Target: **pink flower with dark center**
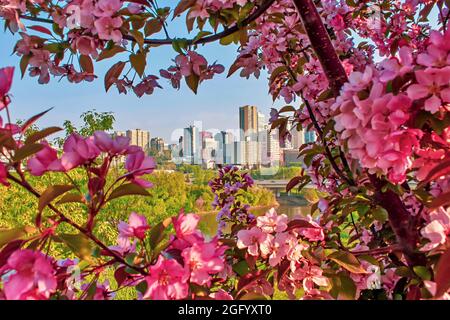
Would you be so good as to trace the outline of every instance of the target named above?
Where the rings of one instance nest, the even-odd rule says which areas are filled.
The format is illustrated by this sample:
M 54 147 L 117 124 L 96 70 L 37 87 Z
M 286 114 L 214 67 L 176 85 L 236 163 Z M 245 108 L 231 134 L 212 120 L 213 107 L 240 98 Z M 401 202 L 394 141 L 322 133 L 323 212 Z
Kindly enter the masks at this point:
M 144 240 L 146 231 L 150 229 L 145 216 L 132 212 L 129 217 L 128 223 L 120 221 L 118 226 L 119 230 L 119 237 L 127 238 L 131 238 L 135 237 L 141 240 Z
M 42 150 L 35 154 L 35 156 L 29 159 L 27 163 L 27 166 L 31 174 L 35 176 L 41 176 L 46 172 L 51 171 L 60 172 L 65 170 L 62 164 L 60 159 L 58 159 L 57 151 L 49 146 L 48 142 L 41 142 L 44 146 Z
M 177 217 L 173 217 L 172 221 L 176 234 L 176 236 L 172 244 L 173 247 L 179 250 L 182 250 L 193 245 L 195 243 L 200 243 L 204 242 L 204 238 L 202 234 L 198 229 L 198 225 L 200 218 L 197 214 L 185 214 L 181 211 Z
M 211 279 L 211 275 L 216 274 L 224 270 L 224 261 L 223 256 L 225 249 L 225 247 L 218 245 L 217 240 L 214 240 L 208 243 L 195 243 L 190 247 L 183 250 L 182 255 L 184 262 L 186 271 L 190 273 L 190 281 L 199 285 L 210 285 Z
M 125 163 L 125 168 L 128 172 L 127 176 L 132 182 L 145 188 L 149 188 L 152 187 L 152 183 L 143 179 L 138 178 L 144 175 L 152 173 L 156 167 L 156 164 L 153 158 L 146 156 L 142 150 L 138 150 L 132 153 L 127 156 Z
M 11 300 L 35 300 L 48 299 L 51 294 L 55 292 L 57 285 L 57 280 L 55 275 L 55 271 L 49 258 L 40 252 L 25 249 L 23 250 L 18 250 L 11 254 L 7 261 L 6 268 L 11 274 L 6 275 L 3 288 L 6 299 Z
M 98 33 L 99 38 L 103 40 L 112 40 L 116 43 L 120 43 L 122 39 L 122 34 L 119 29 L 122 25 L 122 19 L 119 17 L 112 18 L 110 17 L 102 17 L 102 18 L 95 20 L 94 24 L 96 29 Z
M 61 158 L 61 163 L 65 170 L 70 170 L 81 165 L 86 164 L 92 161 L 100 155 L 100 151 L 94 143 L 94 138 L 92 137 L 85 138 L 75 133 L 70 135 L 68 139 L 65 142 L 63 148 L 64 152 Z
M 147 286 L 147 290 L 143 297 L 144 299 L 161 300 L 178 300 L 186 298 L 188 294 L 189 288 L 187 281 L 189 277 L 189 273 L 176 261 L 172 259 L 167 259 L 160 255 L 155 265 L 151 266 L 149 269 L 149 276 L 146 277 Z
M 285 231 L 287 228 L 287 224 L 288 218 L 285 214 L 279 215 L 276 212 L 274 208 L 272 208 L 263 216 L 261 216 L 257 217 L 257 225 L 262 231 L 266 233 L 281 232 Z
M 410 85 L 407 90 L 408 95 L 411 99 L 416 100 L 426 98 L 424 106 L 424 109 L 432 113 L 436 113 L 444 103 L 450 103 L 450 88 L 447 87 L 450 83 L 450 67 L 446 67 L 441 69 L 430 68 L 423 70 L 419 70 L 415 72 L 416 79 L 418 83 Z
M 263 232 L 260 228 L 256 227 L 252 227 L 251 229 L 247 230 L 240 230 L 237 234 L 238 239 L 237 243 L 237 247 L 240 249 L 247 248 L 248 253 L 253 256 L 258 256 L 260 253 L 260 245 L 264 243 L 268 238 L 269 235 Z

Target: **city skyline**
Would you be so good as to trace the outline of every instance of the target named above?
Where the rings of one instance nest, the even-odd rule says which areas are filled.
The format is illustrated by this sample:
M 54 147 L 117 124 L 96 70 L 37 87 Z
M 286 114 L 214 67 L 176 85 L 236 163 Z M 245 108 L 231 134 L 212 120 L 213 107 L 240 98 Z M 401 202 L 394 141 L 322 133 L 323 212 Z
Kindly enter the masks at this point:
M 218 165 L 231 164 L 249 168 L 269 168 L 282 166 L 297 162 L 298 150 L 302 144 L 312 142 L 316 137 L 313 131 L 297 131 L 295 127 L 291 128 L 292 140 L 285 142 L 280 141 L 277 129 L 272 130 L 265 114 L 259 111 L 257 106 L 244 105 L 238 108 L 239 119 L 238 124 L 238 129 L 233 128 L 223 129 L 203 129 L 203 121 L 196 121 L 192 124 L 188 124 L 183 128 L 174 129 L 170 141 L 165 141 L 158 133 L 140 128 L 129 129 L 125 131 L 115 131 L 115 135 L 123 135 L 129 137 L 133 143 L 155 154 L 169 153 L 174 163 L 179 164 L 183 163 L 200 165 L 205 168 L 213 168 Z

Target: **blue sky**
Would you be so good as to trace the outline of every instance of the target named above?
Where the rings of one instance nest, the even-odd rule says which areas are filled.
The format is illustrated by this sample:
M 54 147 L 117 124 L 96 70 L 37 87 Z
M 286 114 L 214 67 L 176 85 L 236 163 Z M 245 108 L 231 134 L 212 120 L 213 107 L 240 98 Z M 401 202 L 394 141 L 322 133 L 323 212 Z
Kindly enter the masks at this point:
M 48 115 L 37 124 L 41 127 L 52 125 L 62 125 L 64 120 L 69 119 L 78 124 L 81 113 L 94 108 L 99 111 L 113 111 L 116 117 L 115 130 L 134 128 L 148 129 L 152 136 L 161 136 L 168 142 L 173 130 L 184 127 L 196 121 L 203 121 L 203 128 L 234 129 L 238 128 L 238 107 L 247 104 L 256 105 L 262 113 L 268 114 L 273 105 L 271 97 L 268 93 L 267 74 L 262 72 L 260 79 L 252 79 L 239 78 L 238 72 L 230 78 L 226 79 L 226 73 L 236 57 L 236 46 L 231 45 L 225 47 L 215 43 L 201 47 L 198 51 L 206 57 L 210 63 L 217 61 L 225 66 L 226 72 L 201 84 L 198 94 L 194 95 L 183 82 L 180 91 L 173 89 L 166 79 L 161 79 L 160 83 L 165 89 L 157 89 L 153 95 L 138 98 L 132 93 L 119 95 L 114 87 L 106 94 L 103 85 L 103 77 L 108 68 L 114 62 L 108 61 L 95 64 L 96 74 L 100 77 L 91 83 L 71 84 L 66 79 L 60 80 L 52 78 L 49 84 L 39 85 L 36 78 L 32 78 L 27 75 L 20 80 L 19 57 L 11 54 L 13 46 L 20 36 L 0 31 L 0 67 L 12 65 L 17 67 L 12 90 L 13 98 L 12 110 L 13 118 L 23 119 L 50 107 L 55 107 Z M 148 57 L 147 73 L 159 74 L 158 70 L 169 66 L 176 54 L 170 46 L 153 48 Z M 183 25 L 176 21 L 169 30 L 172 36 L 183 34 Z M 122 60 L 126 60 L 128 56 L 122 55 Z M 275 104 L 281 106 L 282 101 Z

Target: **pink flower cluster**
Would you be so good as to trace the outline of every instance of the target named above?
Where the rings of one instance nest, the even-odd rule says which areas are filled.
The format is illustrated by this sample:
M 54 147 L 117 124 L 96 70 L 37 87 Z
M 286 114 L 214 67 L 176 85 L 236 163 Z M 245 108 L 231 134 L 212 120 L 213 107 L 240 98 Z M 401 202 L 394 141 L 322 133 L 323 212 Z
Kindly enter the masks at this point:
M 412 165 L 412 157 L 415 149 L 419 148 L 419 141 L 422 136 L 422 131 L 415 129 L 407 129 L 403 127 L 409 119 L 412 100 L 404 93 L 395 94 L 386 92 L 386 86 L 378 78 L 378 73 L 374 68 L 369 66 L 364 73 L 358 72 L 352 73 L 348 82 L 344 86 L 332 109 L 339 113 L 335 117 L 335 128 L 340 134 L 340 138 L 347 143 L 350 158 L 358 160 L 363 168 L 367 168 L 370 174 L 379 173 L 386 175 L 393 183 L 402 183 L 406 178 L 406 172 Z
M 1 68 L 0 71 L 0 111 L 9 106 L 10 100 L 8 94 L 12 84 L 14 69 L 13 67 L 9 67 L 5 68 Z M 7 169 L 4 163 L 0 162 L 0 184 L 7 186 L 10 184 L 7 180 Z M 8 132 L 9 127 L 8 124 L 3 128 L 3 120 L 0 115 L 0 134 L 4 131 Z
M 323 230 L 310 216 L 291 221 L 294 223 L 299 221 L 298 225 L 289 226 L 287 216 L 283 214 L 279 216 L 273 208 L 263 216 L 256 217 L 256 225 L 248 229 L 240 230 L 237 234 L 238 239 L 237 243 L 237 247 L 241 249 L 247 249 L 247 253 L 251 256 L 260 258 L 267 261 L 271 267 L 278 267 L 284 262 L 289 263 L 289 271 L 284 275 L 280 288 L 291 293 L 295 291 L 295 287 L 302 286 L 307 294 L 312 294 L 317 292 L 315 285 L 322 286 L 326 286 L 328 281 L 322 274 L 322 269 L 318 266 L 313 264 L 303 256 L 302 251 L 306 250 L 310 247 L 310 243 L 323 241 L 325 237 Z
M 224 254 L 226 247 L 219 244 L 217 238 L 207 241 L 198 229 L 199 216 L 180 212 L 179 216 L 171 219 L 176 233 L 171 239 L 170 244 L 158 257 L 156 263 L 149 267 L 149 275 L 144 278 L 147 283 L 147 289 L 142 298 L 146 299 L 159 300 L 182 299 L 187 298 L 189 291 L 189 282 L 202 286 L 211 286 L 214 276 L 220 277 L 225 269 Z M 146 231 L 150 229 L 144 216 L 132 212 L 127 223 L 119 222 L 119 246 L 110 247 L 121 254 L 127 254 L 136 250 L 136 242 L 131 245 L 130 240 L 135 239 L 146 241 Z M 225 291 L 218 295 L 226 295 Z
M 447 242 L 450 235 L 450 206 L 446 209 L 440 206 L 439 208 L 431 212 L 427 218 L 428 223 L 421 231 L 422 236 L 430 241 L 424 245 L 421 250 L 428 251 L 433 249 Z
M 208 242 L 204 238 L 201 232 L 197 229 L 199 220 L 199 216 L 192 214 L 185 214 L 181 212 L 178 217 L 172 219 L 173 224 L 176 234 L 172 239 L 172 243 L 158 259 L 157 263 L 150 267 L 150 275 L 146 277 L 148 288 L 143 298 L 148 298 L 156 300 L 179 299 L 183 299 L 187 297 L 189 290 L 189 283 L 194 283 L 203 286 L 210 286 L 214 275 L 218 275 L 225 270 L 224 254 L 226 247 L 219 244 L 217 238 L 214 238 Z
M 38 176 L 50 171 L 68 171 L 81 166 L 88 166 L 95 163 L 98 157 L 103 153 L 107 154 L 109 160 L 121 156 L 126 156 L 125 167 L 127 170 L 126 178 L 136 184 L 146 187 L 151 187 L 151 183 L 140 178 L 146 174 L 150 174 L 155 169 L 156 165 L 152 157 L 146 156 L 143 150 L 136 146 L 131 146 L 129 138 L 119 136 L 113 137 L 107 133 L 98 131 L 91 137 L 83 137 L 76 133 L 71 134 L 64 143 L 62 156 L 59 159 L 57 151 L 46 142 L 42 142 L 44 147 L 34 156 L 28 160 L 28 168 L 31 174 Z
M 179 90 L 180 86 L 180 81 L 182 77 L 188 77 L 193 76 L 197 77 L 199 82 L 206 80 L 212 79 L 215 74 L 221 74 L 224 70 L 223 66 L 215 63 L 209 66 L 207 60 L 203 56 L 199 54 L 194 51 L 187 51 L 187 54 L 179 54 L 174 61 L 176 66 L 172 66 L 166 70 L 160 70 L 160 74 L 162 77 L 170 80 L 173 87 Z

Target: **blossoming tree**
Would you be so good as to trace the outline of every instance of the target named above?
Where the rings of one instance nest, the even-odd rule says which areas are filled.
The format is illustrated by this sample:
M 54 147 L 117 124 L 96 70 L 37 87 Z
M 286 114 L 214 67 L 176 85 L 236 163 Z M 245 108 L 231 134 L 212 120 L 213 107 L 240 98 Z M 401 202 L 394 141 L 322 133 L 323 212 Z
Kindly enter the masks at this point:
M 99 132 L 87 138 L 73 134 L 66 141 L 61 155 L 44 140 L 59 130 L 56 126 L 44 129 L 24 138 L 23 134 L 44 112 L 18 126 L 11 123 L 9 113 L 13 68 L 0 69 L 0 108 L 6 115 L 7 123 L 0 122 L 0 181 L 3 185 L 18 184 L 37 197 L 36 225 L 0 232 L 0 297 L 8 299 L 107 299 L 122 287 L 135 287 L 141 299 L 245 299 L 274 297 L 274 291 L 284 291 L 291 299 L 449 299 L 450 275 L 450 114 L 450 59 L 449 2 L 442 0 L 369 1 L 343 0 L 181 0 L 173 7 L 160 7 L 157 0 L 74 0 L 63 2 L 40 0 L 0 0 L 0 14 L 10 32 L 21 35 L 13 51 L 20 57 L 20 70 L 46 84 L 54 76 L 76 83 L 96 79 L 94 63 L 112 58 L 113 64 L 104 76 L 105 90 L 115 86 L 121 94 L 131 91 L 140 97 L 162 87 L 158 76 L 146 73 L 146 66 L 152 62 L 147 53 L 163 45 L 172 45 L 176 55 L 171 66 L 159 73 L 175 88 L 180 88 L 182 80 L 196 93 L 200 83 L 225 70 L 223 66 L 209 63 L 195 49 L 214 40 L 224 45 L 238 44 L 238 55 L 227 75 L 239 72 L 242 77 L 259 77 L 262 69 L 268 70 L 270 91 L 274 99 L 284 99 L 289 105 L 271 112 L 272 129 L 278 128 L 283 137 L 289 139 L 289 126 L 314 130 L 318 137 L 317 142 L 303 145 L 298 152 L 305 165 L 302 175 L 290 180 L 287 191 L 313 183 L 320 192 L 310 195 L 311 215 L 290 219 L 272 210 L 259 217 L 251 215 L 239 194 L 253 183 L 248 175 L 230 167 L 222 168 L 210 185 L 216 196 L 214 204 L 218 209 L 219 234 L 210 240 L 197 229 L 199 216 L 183 213 L 151 227 L 139 213 L 131 213 L 128 222 L 120 222 L 117 246 L 108 246 L 95 236 L 97 216 L 105 213 L 107 202 L 129 195 L 148 195 L 150 184 L 145 178 L 155 167 L 154 161 L 126 139 Z M 64 172 L 68 184 L 51 186 L 41 193 L 27 181 L 27 174 L 38 175 Z M 167 27 L 169 20 L 185 17 L 187 30 L 194 34 L 190 39 L 171 37 Z M 47 246 L 53 242 L 63 243 L 81 260 L 61 260 L 46 253 Z M 115 287 L 97 281 L 104 268 L 114 268 Z M 125 162 L 123 175 L 112 179 L 109 173 L 115 160 L 123 158 Z M 64 206 L 79 203 L 85 220 L 76 222 Z M 86 175 L 86 186 L 74 181 L 70 175 L 72 170 L 82 170 Z M 71 225 L 73 233 L 60 233 L 60 224 Z

